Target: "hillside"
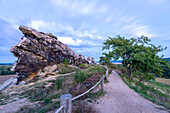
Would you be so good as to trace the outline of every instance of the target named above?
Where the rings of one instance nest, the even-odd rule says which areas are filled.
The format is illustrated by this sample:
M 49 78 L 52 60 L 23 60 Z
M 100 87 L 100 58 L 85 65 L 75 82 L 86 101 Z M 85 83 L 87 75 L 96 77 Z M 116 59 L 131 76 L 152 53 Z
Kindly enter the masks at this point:
M 69 65 L 61 64 L 55 65 L 49 66 L 40 72 L 39 72 L 38 76 L 36 76 L 32 79 L 29 80 L 26 84 L 19 86 L 15 86 L 9 89 L 4 90 L 0 96 L 0 112 L 4 112 L 6 113 L 11 112 L 15 112 L 19 113 L 28 112 L 30 113 L 35 112 L 39 112 L 44 113 L 48 111 L 54 112 L 58 107 L 59 109 L 59 101 L 60 95 L 67 93 L 71 93 L 73 97 L 74 96 L 78 95 L 88 90 L 88 88 L 93 86 L 102 76 L 102 74 L 104 74 L 106 70 L 103 66 L 95 65 L 89 65 L 85 64 L 78 66 L 81 68 L 71 66 Z M 88 97 L 84 97 L 82 98 L 86 98 Z

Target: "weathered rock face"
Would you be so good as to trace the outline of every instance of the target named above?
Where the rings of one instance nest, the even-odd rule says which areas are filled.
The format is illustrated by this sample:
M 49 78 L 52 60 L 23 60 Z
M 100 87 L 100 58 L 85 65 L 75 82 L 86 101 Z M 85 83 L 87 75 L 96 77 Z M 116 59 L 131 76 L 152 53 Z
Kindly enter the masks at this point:
M 88 57 L 87 60 L 88 64 L 96 64 L 96 60 L 95 62 L 94 58 Z
M 57 37 L 49 33 L 47 33 L 39 32 L 34 29 L 28 27 L 22 26 L 19 27 L 19 28 L 24 35 L 21 39 L 23 39 L 15 46 L 11 47 L 11 50 L 10 50 L 18 59 L 15 63 L 12 69 L 13 71 L 17 72 L 18 81 L 26 80 L 31 77 L 35 76 L 39 70 L 49 65 L 56 64 L 57 62 L 57 64 L 61 63 L 64 59 L 68 61 L 70 63 L 68 64 L 78 65 L 82 63 L 88 63 L 84 56 L 80 54 L 75 55 L 74 51 L 69 48 L 68 45 L 64 44 L 61 42 L 57 40 Z

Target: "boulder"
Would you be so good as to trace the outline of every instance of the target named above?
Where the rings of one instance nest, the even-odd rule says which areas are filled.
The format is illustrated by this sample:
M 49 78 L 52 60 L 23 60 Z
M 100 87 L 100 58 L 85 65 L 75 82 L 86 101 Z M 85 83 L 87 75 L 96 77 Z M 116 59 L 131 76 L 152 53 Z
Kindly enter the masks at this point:
M 60 64 L 63 60 L 67 60 L 69 64 L 76 65 L 78 65 L 82 63 L 88 63 L 88 62 L 83 55 L 79 54 L 75 55 L 74 51 L 67 45 L 59 41 L 56 36 L 52 35 L 51 33 L 47 33 L 39 32 L 36 30 L 35 29 L 24 26 L 21 25 L 19 28 L 24 35 L 21 39 L 21 40 L 16 46 L 12 46 L 10 50 L 18 59 L 14 64 L 11 70 L 17 72 L 17 76 L 18 80 L 17 83 L 19 83 L 21 81 L 27 81 L 27 79 L 36 76 L 39 71 L 44 69 L 45 67 L 49 67 L 49 73 L 50 72 L 52 72 L 56 70 L 58 66 L 53 64 Z M 94 60 L 89 60 L 93 63 L 94 63 Z M 51 67 L 49 66 L 53 65 L 55 66 Z
M 1 85 L 0 86 L 0 91 L 4 90 L 4 89 L 13 87 L 14 86 L 17 84 L 17 80 L 19 79 L 16 78 L 11 78 L 6 81 Z

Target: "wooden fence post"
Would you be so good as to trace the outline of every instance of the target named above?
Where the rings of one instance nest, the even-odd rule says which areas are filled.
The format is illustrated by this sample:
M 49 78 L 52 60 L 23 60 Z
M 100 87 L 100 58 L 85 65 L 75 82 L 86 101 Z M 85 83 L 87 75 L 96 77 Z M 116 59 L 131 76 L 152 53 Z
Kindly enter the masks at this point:
M 101 82 L 101 91 L 104 92 L 104 77 Z M 104 76 L 104 75 L 103 74 L 103 76 Z
M 72 107 L 71 103 L 72 95 L 70 94 L 63 94 L 65 95 L 61 95 L 60 98 L 60 106 L 64 105 L 63 106 L 65 107 L 61 110 L 61 113 L 71 113 L 72 111 Z
M 108 70 L 107 68 L 106 75 L 106 80 L 108 80 Z

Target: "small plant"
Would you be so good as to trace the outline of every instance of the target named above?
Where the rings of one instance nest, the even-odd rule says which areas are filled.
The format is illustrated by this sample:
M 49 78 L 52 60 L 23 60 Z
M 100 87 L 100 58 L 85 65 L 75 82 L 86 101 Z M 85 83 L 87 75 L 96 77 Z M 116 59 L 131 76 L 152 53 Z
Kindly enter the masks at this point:
M 92 107 L 92 106 L 87 105 L 87 102 L 81 101 L 77 103 L 76 103 L 73 108 L 73 113 L 95 113 L 96 112 Z
M 44 100 L 44 104 L 49 104 L 51 101 L 51 99 L 49 98 L 45 98 Z
M 128 72 L 126 68 L 122 66 L 121 69 L 122 73 L 125 74 Z
M 80 64 L 78 67 L 82 69 L 87 69 L 88 67 L 88 65 L 86 64 Z
M 89 98 L 94 99 L 98 99 L 100 95 L 101 96 L 106 94 L 106 92 L 103 92 L 100 90 L 94 93 L 90 93 L 88 96 Z
M 68 65 L 68 62 L 65 58 L 62 62 L 63 64 Z
M 110 67 L 108 70 L 108 74 L 111 74 L 112 73 L 112 69 Z
M 81 71 L 77 71 L 74 75 L 74 80 L 78 83 L 80 83 L 84 82 L 87 78 L 87 73 Z
M 62 89 L 62 83 L 63 81 L 61 77 L 57 77 L 56 81 L 55 82 L 55 88 L 59 90 L 61 87 Z

